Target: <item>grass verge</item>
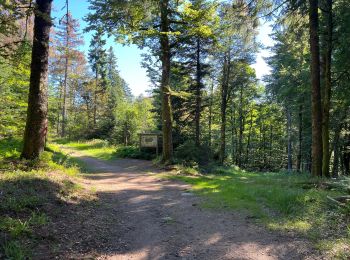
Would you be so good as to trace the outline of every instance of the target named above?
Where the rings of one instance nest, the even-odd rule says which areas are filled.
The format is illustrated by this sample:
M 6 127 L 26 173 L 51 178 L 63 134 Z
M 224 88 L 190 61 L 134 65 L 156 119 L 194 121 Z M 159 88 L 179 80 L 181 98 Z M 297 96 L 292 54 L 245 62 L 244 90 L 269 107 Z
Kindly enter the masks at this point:
M 63 145 L 68 148 L 72 148 L 79 151 L 85 155 L 100 159 L 109 161 L 114 160 L 120 158 L 126 158 L 141 159 L 150 160 L 155 158 L 155 151 L 149 151 L 145 150 L 141 152 L 138 147 L 132 146 L 118 146 L 112 145 L 106 141 L 98 139 L 91 140 L 85 141 L 71 141 L 59 139 L 54 141 L 55 143 Z
M 21 142 L 16 139 L 7 139 L 5 140 L 0 140 L 0 252 L 0 259 L 28 259 L 36 257 L 36 253 L 51 250 L 41 248 L 55 243 L 56 238 L 50 235 L 53 231 L 53 224 L 65 207 L 72 205 L 79 205 L 96 200 L 95 196 L 92 192 L 85 189 L 79 184 L 78 177 L 81 167 L 74 159 L 70 158 L 59 151 L 58 147 L 54 145 L 49 145 L 48 150 L 43 153 L 39 161 L 27 161 L 19 160 L 19 152 L 21 149 Z M 37 250 L 38 246 L 42 249 Z
M 293 232 L 298 235 L 304 236 L 313 241 L 317 248 L 327 253 L 331 257 L 337 257 L 341 259 L 349 259 L 350 255 L 350 207 L 339 207 L 331 202 L 327 197 L 335 197 L 349 193 L 350 179 L 328 181 L 312 178 L 305 174 L 269 173 L 260 173 L 246 172 L 238 169 L 218 167 L 214 169 L 208 174 L 203 175 L 188 169 L 180 169 L 177 174 L 172 173 L 162 176 L 165 178 L 181 180 L 192 185 L 193 191 L 206 198 L 203 203 L 203 207 L 218 209 L 222 208 L 229 209 L 243 210 L 258 222 L 262 223 L 272 230 Z M 341 181 L 342 185 L 338 185 Z

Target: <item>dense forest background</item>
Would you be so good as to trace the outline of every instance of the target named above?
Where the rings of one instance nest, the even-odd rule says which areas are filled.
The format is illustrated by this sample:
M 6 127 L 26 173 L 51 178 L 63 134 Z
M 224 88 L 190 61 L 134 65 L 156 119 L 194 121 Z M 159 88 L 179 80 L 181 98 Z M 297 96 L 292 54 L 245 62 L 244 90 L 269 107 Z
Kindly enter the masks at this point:
M 349 119 L 350 85 L 350 54 L 348 46 L 350 39 L 350 6 L 348 0 L 272 1 L 261 0 L 251 1 L 213 1 L 201 0 L 179 1 L 135 1 L 123 2 L 91 0 L 91 12 L 86 18 L 89 23 L 88 28 L 81 28 L 70 12 L 68 0 L 65 6 L 65 15 L 57 19 L 51 28 L 48 70 L 48 136 L 74 140 L 100 138 L 117 145 L 134 146 L 138 144 L 138 133 L 145 131 L 163 131 L 163 158 L 167 161 L 174 161 L 192 165 L 205 165 L 211 162 L 234 165 L 250 170 L 267 171 L 277 171 L 281 170 L 311 172 L 315 175 L 334 176 L 350 174 L 350 123 Z M 14 1 L 0 1 L 0 90 L 0 138 L 14 138 L 23 136 L 26 121 L 30 80 L 35 5 L 31 1 L 18 0 Z M 106 36 L 114 37 L 120 42 L 135 44 L 146 50 L 143 62 L 153 86 L 148 96 L 134 97 L 118 70 L 118 61 L 112 48 L 106 48 Z M 257 39 L 259 24 L 267 19 L 272 24 L 274 44 L 270 49 L 272 55 L 267 60 L 272 72 L 261 81 L 258 80 L 252 65 L 261 46 Z M 95 31 L 91 43 L 84 43 L 82 39 L 82 29 Z M 81 49 L 82 44 L 89 44 L 89 51 L 85 54 Z

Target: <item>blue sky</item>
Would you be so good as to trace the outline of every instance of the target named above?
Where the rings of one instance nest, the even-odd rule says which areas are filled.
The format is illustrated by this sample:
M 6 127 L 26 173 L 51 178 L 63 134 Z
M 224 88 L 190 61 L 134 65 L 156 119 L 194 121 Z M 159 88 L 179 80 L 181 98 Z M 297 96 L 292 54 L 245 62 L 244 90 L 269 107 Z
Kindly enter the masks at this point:
M 134 95 L 146 94 L 146 92 L 150 87 L 149 81 L 145 69 L 141 67 L 141 56 L 142 51 L 138 49 L 135 45 L 127 46 L 123 46 L 117 43 L 112 39 L 107 39 L 107 47 L 111 46 L 114 48 L 115 54 L 118 59 L 118 65 L 120 73 L 131 89 Z M 89 12 L 88 8 L 89 4 L 87 0 L 75 0 L 70 2 L 70 10 L 74 18 L 79 20 L 81 28 L 86 27 L 86 22 L 83 21 L 83 17 Z M 269 55 L 268 50 L 262 50 L 258 53 L 256 62 L 253 66 L 256 70 L 257 77 L 261 80 L 261 77 L 269 72 L 269 68 L 264 61 L 263 58 Z M 271 32 L 270 26 L 266 23 L 260 27 L 258 40 L 267 46 L 272 46 L 272 41 L 269 35 Z M 52 16 L 55 18 L 55 23 L 64 14 L 64 10 L 62 10 L 65 4 L 65 0 L 55 0 Z M 92 32 L 88 33 L 84 33 L 83 36 L 85 44 L 82 48 L 83 51 L 87 52 L 91 38 Z

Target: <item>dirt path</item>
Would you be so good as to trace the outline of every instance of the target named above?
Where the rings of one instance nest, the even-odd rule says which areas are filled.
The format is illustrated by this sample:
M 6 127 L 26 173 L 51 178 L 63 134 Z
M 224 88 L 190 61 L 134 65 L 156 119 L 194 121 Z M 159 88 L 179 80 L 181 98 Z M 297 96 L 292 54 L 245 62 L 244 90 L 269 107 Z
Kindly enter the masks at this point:
M 296 238 L 291 235 L 284 235 L 272 233 L 261 227 L 256 226 L 250 218 L 244 214 L 230 211 L 226 212 L 203 209 L 199 206 L 202 199 L 189 192 L 190 186 L 180 182 L 159 179 L 156 175 L 149 173 L 159 171 L 147 161 L 123 159 L 112 162 L 107 162 L 83 156 L 78 156 L 95 172 L 85 176 L 85 185 L 92 186 L 96 188 L 100 201 L 100 208 L 85 226 L 88 230 L 92 226 L 105 226 L 107 230 L 100 236 L 103 241 L 98 248 L 75 256 L 71 255 L 72 258 L 88 257 L 100 259 L 257 259 L 313 259 L 317 258 L 309 243 L 302 239 Z M 89 236 L 94 237 L 93 229 Z M 108 219 L 102 216 L 111 216 Z

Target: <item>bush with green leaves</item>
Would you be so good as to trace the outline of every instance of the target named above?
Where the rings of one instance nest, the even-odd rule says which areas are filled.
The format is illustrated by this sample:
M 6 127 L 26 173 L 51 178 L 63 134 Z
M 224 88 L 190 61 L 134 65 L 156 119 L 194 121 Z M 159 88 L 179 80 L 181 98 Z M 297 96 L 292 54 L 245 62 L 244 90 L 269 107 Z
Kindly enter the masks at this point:
M 156 156 L 155 152 L 152 153 L 151 151 L 147 150 L 141 150 L 137 147 L 133 146 L 120 146 L 122 147 L 118 147 L 115 153 L 116 157 L 123 158 L 124 158 L 143 159 L 148 160 L 154 159 Z
M 196 166 L 197 164 L 202 165 L 206 165 L 211 161 L 212 157 L 212 153 L 210 148 L 204 145 L 198 146 L 192 141 L 188 141 L 176 147 L 175 151 L 174 156 L 175 154 L 176 161 L 187 166 Z

